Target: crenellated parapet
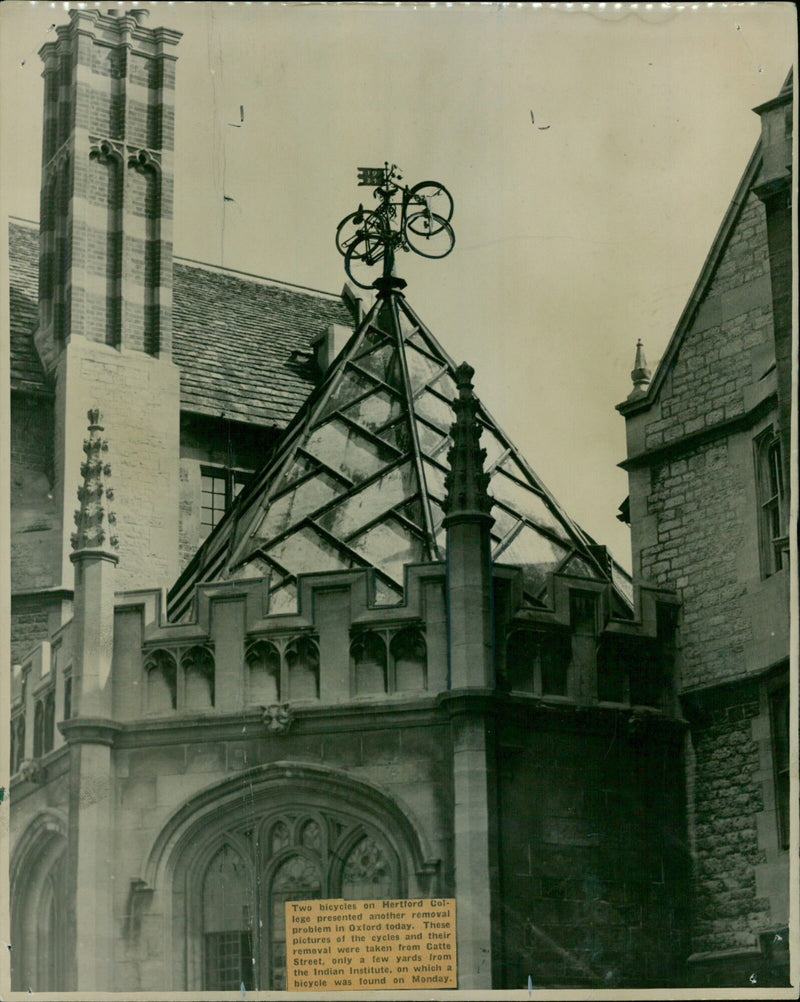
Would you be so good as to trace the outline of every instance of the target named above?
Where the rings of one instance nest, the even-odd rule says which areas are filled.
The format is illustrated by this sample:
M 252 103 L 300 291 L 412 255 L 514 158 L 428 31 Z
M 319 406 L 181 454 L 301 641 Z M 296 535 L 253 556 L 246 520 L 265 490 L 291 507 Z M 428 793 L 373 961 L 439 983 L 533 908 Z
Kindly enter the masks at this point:
M 449 693 L 444 564 L 408 566 L 405 603 L 389 607 L 374 603 L 369 571 L 332 572 L 300 576 L 298 612 L 270 614 L 269 579 L 257 578 L 197 585 L 195 621 L 176 623 L 167 621 L 163 591 L 119 593 L 115 599 L 110 719 L 124 726 L 179 725 L 216 718 L 228 722 L 245 719 L 269 736 L 283 736 L 306 716 L 332 710 L 433 705 Z M 495 686 L 482 690 L 489 699 L 499 698 L 523 714 L 542 708 L 649 714 L 667 719 L 681 716 L 674 695 L 675 666 L 680 653 L 678 600 L 672 592 L 642 586 L 635 589 L 636 618 L 621 618 L 612 583 L 568 574 L 550 574 L 542 603 L 535 608 L 525 600 L 521 569 L 500 564 L 493 569 Z M 12 774 L 23 776 L 23 761 L 37 762 L 64 745 L 61 724 L 77 715 L 72 694 L 72 622 L 39 647 L 16 669 L 12 705 Z

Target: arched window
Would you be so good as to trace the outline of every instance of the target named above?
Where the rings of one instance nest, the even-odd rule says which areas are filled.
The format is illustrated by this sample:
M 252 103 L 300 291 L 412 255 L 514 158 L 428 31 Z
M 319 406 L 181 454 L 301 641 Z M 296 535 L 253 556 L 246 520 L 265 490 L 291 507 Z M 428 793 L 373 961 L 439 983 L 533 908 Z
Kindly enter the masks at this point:
M 387 693 L 387 656 L 385 642 L 381 636 L 373 632 L 366 632 L 351 643 L 351 656 L 354 691 L 355 695 L 382 693 Z
M 34 729 L 33 752 L 33 757 L 38 758 L 43 754 L 44 738 L 44 705 L 42 699 L 36 701 L 34 715 Z
M 321 896 L 321 876 L 318 862 L 308 855 L 299 853 L 288 857 L 278 867 L 273 875 L 269 892 L 269 951 L 268 962 L 271 975 L 270 986 L 273 990 L 286 990 L 286 949 L 285 902 L 291 900 L 307 900 L 316 899 Z
M 198 645 L 185 652 L 182 657 L 181 663 L 184 674 L 184 704 L 186 708 L 195 709 L 202 709 L 213 707 L 215 702 L 215 691 L 214 660 L 210 651 L 205 647 Z
M 66 822 L 55 819 L 54 812 L 46 811 L 34 820 L 19 840 L 20 854 L 12 854 L 10 899 L 11 903 L 11 985 L 13 991 L 54 992 L 66 990 L 67 913 L 66 902 Z
M 72 690 L 72 679 L 71 675 L 67 675 L 64 680 L 64 706 L 63 719 L 67 720 L 71 718 Z
M 783 480 L 783 471 L 780 439 L 770 427 L 755 442 L 756 483 L 759 507 L 759 538 L 761 569 L 761 577 L 765 578 L 777 572 L 784 566 L 788 544 L 786 533 L 786 501 Z
M 12 744 L 11 751 L 10 772 L 13 776 L 18 770 L 25 755 L 25 743 L 26 731 L 24 710 L 12 718 L 11 729 Z
M 251 870 L 237 851 L 226 843 L 211 860 L 203 882 L 204 982 L 205 990 L 238 991 L 243 983 L 247 990 L 253 990 L 254 980 L 252 922 L 255 911 L 253 896 L 254 889 Z
M 391 816 L 372 823 L 361 816 L 363 804 L 357 783 L 335 788 L 329 797 L 337 806 L 322 806 L 323 795 L 314 793 L 308 803 L 294 772 L 284 791 L 261 800 L 257 791 L 244 813 L 239 803 L 223 814 L 214 811 L 193 823 L 193 834 L 181 840 L 181 848 L 171 870 L 175 929 L 178 936 L 185 929 L 186 943 L 172 942 L 176 985 L 191 990 L 233 990 L 244 981 L 246 988 L 258 991 L 286 989 L 286 945 L 285 902 L 323 898 L 405 897 L 410 889 L 423 892 L 417 878 L 420 862 L 406 843 L 406 822 Z
M 47 693 L 44 699 L 44 725 L 43 752 L 46 753 L 52 750 L 54 745 L 55 717 L 55 693 L 54 689 L 50 689 Z
M 64 911 L 64 876 L 66 856 L 62 855 L 57 864 L 50 871 L 44 880 L 37 910 L 36 936 L 37 946 L 37 991 L 55 991 L 64 988 L 64 949 L 62 924 Z
M 247 703 L 267 706 L 281 702 L 281 660 L 280 653 L 275 645 L 265 640 L 258 640 L 248 646 L 246 654 L 246 661 L 248 666 Z
M 287 698 L 292 701 L 315 699 L 319 699 L 319 654 L 316 644 L 307 637 L 298 637 L 290 642 L 287 646 L 285 654 L 288 671 L 288 689 Z
M 535 693 L 535 671 L 538 652 L 537 634 L 529 630 L 516 630 L 508 637 L 506 645 L 506 677 L 511 691 Z
M 167 650 L 156 650 L 149 653 L 145 663 L 145 669 L 147 677 L 147 708 L 149 712 L 157 712 L 171 709 L 175 711 L 177 704 L 177 669 L 174 657 Z
M 406 691 L 423 690 L 427 688 L 427 660 L 425 639 L 419 629 L 402 629 L 392 638 L 390 647 L 394 668 L 394 691 Z

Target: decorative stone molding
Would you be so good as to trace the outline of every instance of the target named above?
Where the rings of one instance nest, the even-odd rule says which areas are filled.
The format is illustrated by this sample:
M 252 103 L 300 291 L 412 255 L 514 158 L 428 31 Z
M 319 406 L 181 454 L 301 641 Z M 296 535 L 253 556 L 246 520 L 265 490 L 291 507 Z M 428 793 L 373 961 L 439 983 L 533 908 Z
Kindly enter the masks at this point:
M 294 712 L 288 703 L 282 704 L 273 704 L 263 709 L 262 720 L 267 727 L 267 730 L 275 734 L 282 735 L 287 734 L 294 720 Z
M 18 774 L 21 779 L 25 781 L 31 782 L 36 785 L 42 785 L 46 780 L 46 771 L 42 766 L 39 760 L 34 758 L 27 758 L 22 760 L 19 767 Z
M 127 166 L 134 169 L 138 173 L 142 174 L 150 172 L 156 174 L 160 174 L 161 170 L 161 161 L 160 154 L 147 148 L 140 148 L 129 146 L 127 148 Z
M 117 163 L 121 163 L 123 159 L 123 144 L 110 138 L 90 137 L 90 142 L 89 159 L 96 160 L 102 164 Z

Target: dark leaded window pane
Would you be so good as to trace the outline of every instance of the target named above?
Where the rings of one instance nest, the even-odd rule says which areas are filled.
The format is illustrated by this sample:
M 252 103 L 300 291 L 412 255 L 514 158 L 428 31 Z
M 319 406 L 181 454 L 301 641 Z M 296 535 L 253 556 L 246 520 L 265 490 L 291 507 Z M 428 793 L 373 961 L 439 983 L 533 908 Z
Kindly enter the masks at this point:
M 206 990 L 239 991 L 243 983 L 246 991 L 254 988 L 251 937 L 249 932 L 239 932 L 209 933 L 205 935 L 206 957 Z
M 271 911 L 270 940 L 271 982 L 270 987 L 274 990 L 286 990 L 286 947 L 285 902 L 291 900 L 308 900 L 320 898 L 321 892 L 321 880 L 317 866 L 304 856 L 298 855 L 291 857 L 280 866 L 274 876 L 270 896 Z
M 230 845 L 224 845 L 212 860 L 206 872 L 203 888 L 203 919 L 205 935 L 205 989 L 210 990 L 239 990 L 243 981 L 246 988 L 253 988 L 252 944 L 250 930 L 253 907 L 252 873 L 240 856 Z
M 542 694 L 547 695 L 567 696 L 568 667 L 570 658 L 570 646 L 568 638 L 555 637 L 543 638 L 540 650 L 542 687 Z
M 509 687 L 513 691 L 534 693 L 534 674 L 535 662 L 538 651 L 538 639 L 536 634 L 531 631 L 518 630 L 509 636 L 506 647 L 506 674 Z

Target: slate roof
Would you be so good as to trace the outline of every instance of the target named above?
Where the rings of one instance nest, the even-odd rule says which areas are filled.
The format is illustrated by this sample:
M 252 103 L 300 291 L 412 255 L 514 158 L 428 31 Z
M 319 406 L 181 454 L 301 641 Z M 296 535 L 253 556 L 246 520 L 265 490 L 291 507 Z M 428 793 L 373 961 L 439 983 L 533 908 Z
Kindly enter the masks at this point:
M 315 385 L 315 374 L 308 355 L 311 341 L 333 323 L 352 327 L 351 315 L 339 296 L 177 258 L 173 270 L 173 359 L 181 370 L 181 410 L 215 416 L 224 412 L 229 419 L 284 428 Z M 51 392 L 33 344 L 32 334 L 37 322 L 38 278 L 38 225 L 13 219 L 9 225 L 11 336 L 11 389 L 42 393 Z
M 400 293 L 383 293 L 280 439 L 275 450 L 184 571 L 169 595 L 169 615 L 174 621 L 191 616 L 196 584 L 232 578 L 269 577 L 269 614 L 294 612 L 297 608 L 297 578 L 302 572 L 373 568 L 377 604 L 392 605 L 402 601 L 406 565 L 444 559 L 443 505 L 453 411 L 451 403 L 457 394 L 454 364 Z M 593 552 L 594 541 L 565 513 L 480 402 L 477 413 L 493 505 L 492 559 L 523 567 L 526 596 L 532 605 L 544 604 L 548 572 L 558 571 L 596 580 L 607 579 Z M 614 582 L 622 596 L 624 583 L 615 572 Z
M 10 358 L 10 383 L 12 389 L 22 392 L 48 394 L 52 391 L 46 379 L 34 345 L 32 334 L 38 321 L 38 225 L 10 220 L 9 225 Z

